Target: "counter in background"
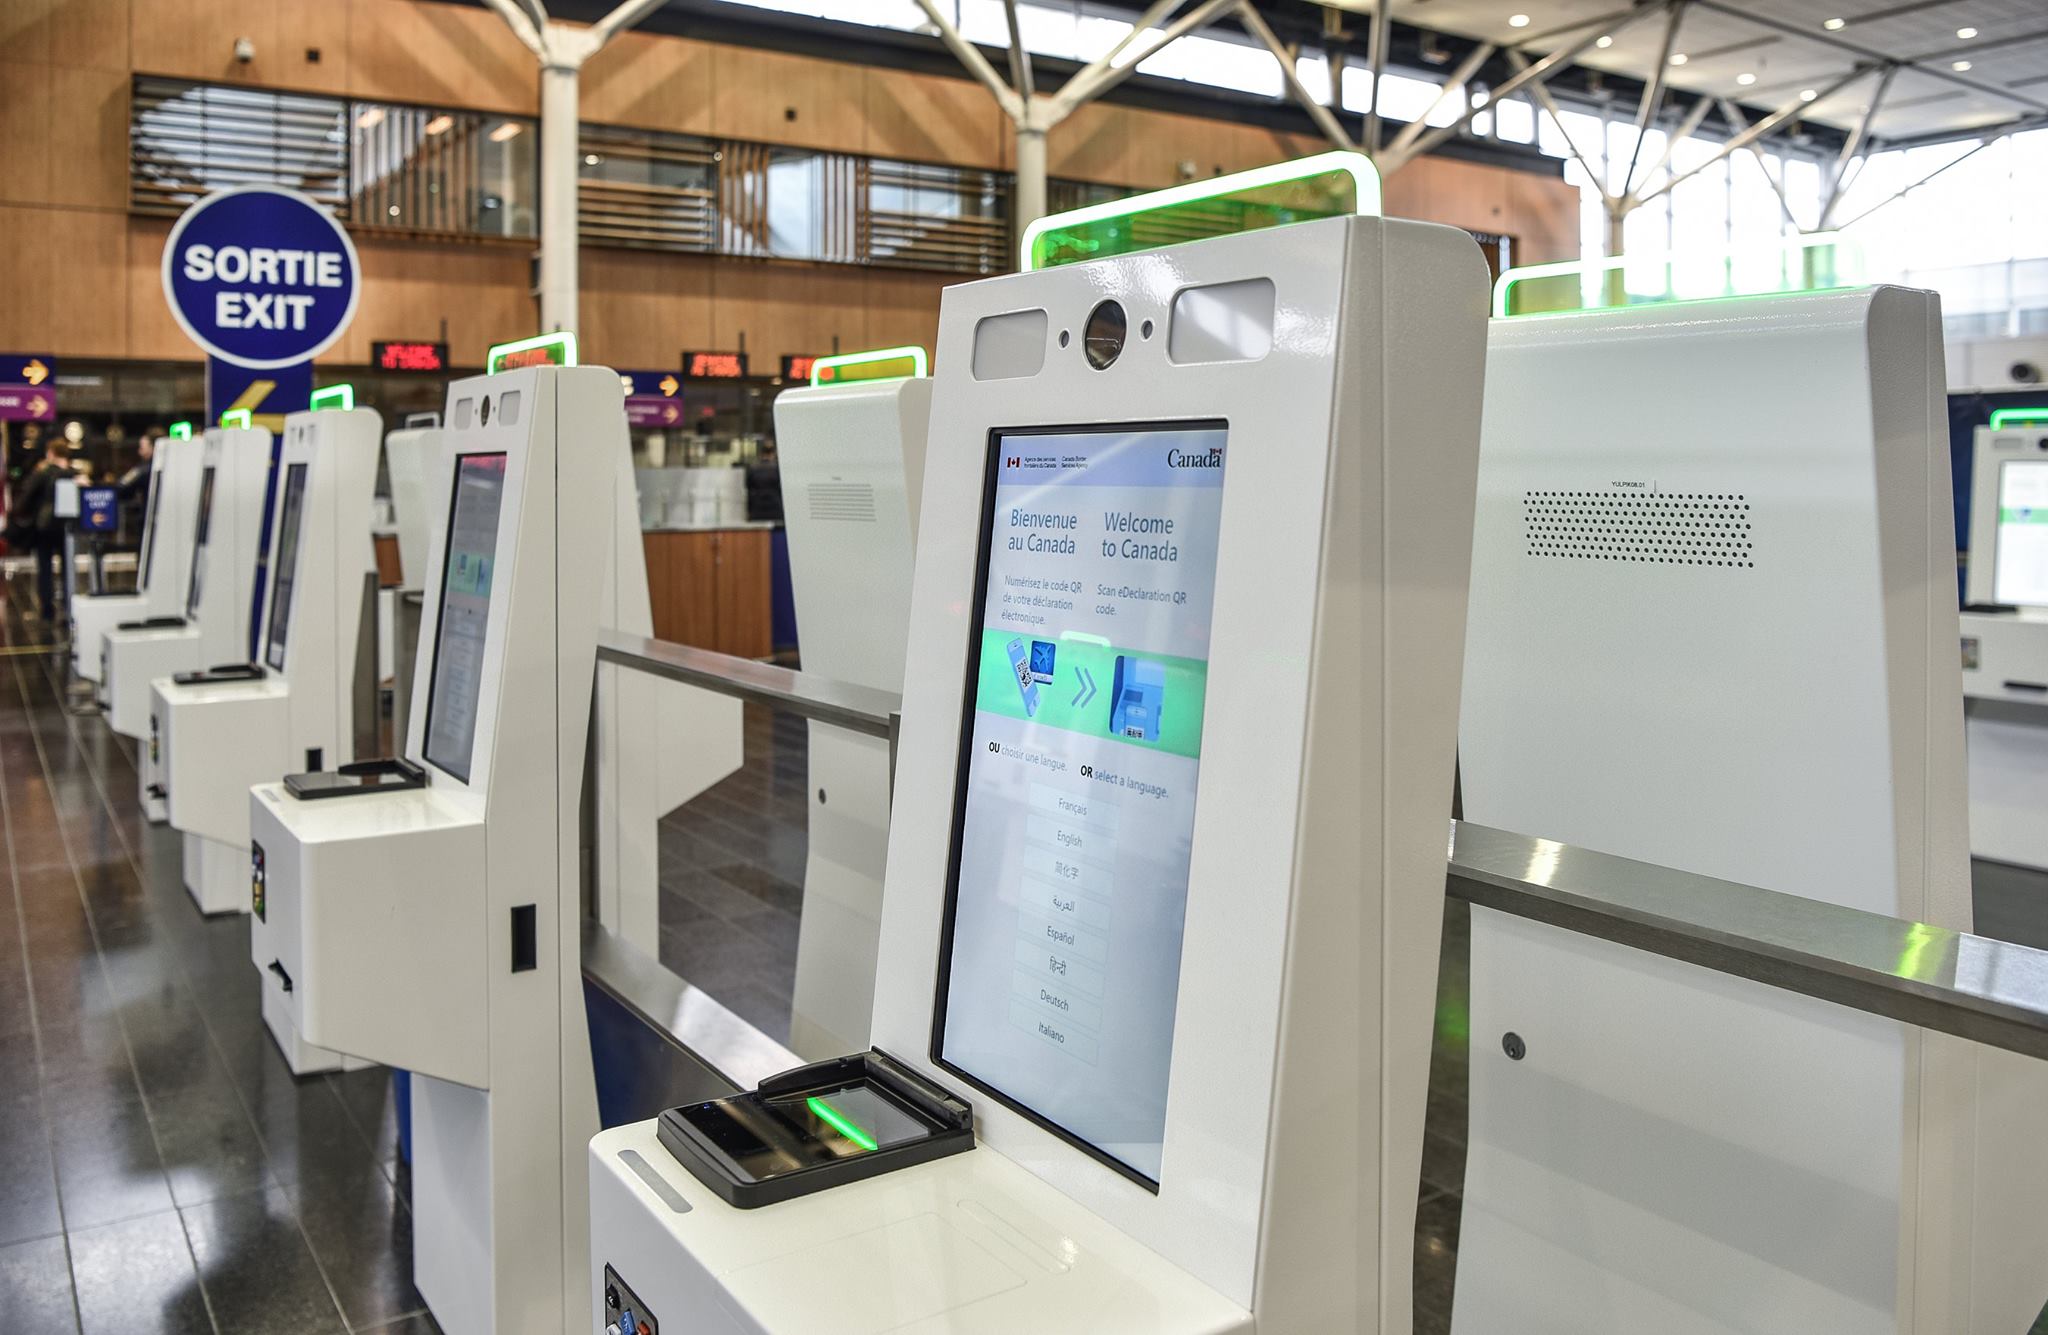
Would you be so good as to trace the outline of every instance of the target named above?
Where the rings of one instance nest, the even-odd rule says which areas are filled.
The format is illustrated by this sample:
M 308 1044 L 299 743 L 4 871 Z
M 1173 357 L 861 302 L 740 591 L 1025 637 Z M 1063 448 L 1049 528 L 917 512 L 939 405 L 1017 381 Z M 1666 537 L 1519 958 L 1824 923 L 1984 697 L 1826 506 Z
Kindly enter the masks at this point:
M 643 532 L 655 638 L 749 658 L 765 658 L 773 652 L 771 554 L 776 523 L 751 522 L 713 526 L 664 527 Z

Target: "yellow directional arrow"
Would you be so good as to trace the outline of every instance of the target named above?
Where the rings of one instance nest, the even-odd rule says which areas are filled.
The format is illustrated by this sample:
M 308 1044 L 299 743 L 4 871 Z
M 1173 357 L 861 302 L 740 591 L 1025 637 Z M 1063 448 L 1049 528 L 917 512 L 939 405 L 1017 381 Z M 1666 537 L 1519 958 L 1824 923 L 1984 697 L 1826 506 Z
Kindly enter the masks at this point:
M 249 410 L 253 416 L 249 425 L 265 427 L 275 433 L 283 431 L 284 415 L 275 413 L 259 413 L 255 411 L 278 385 L 274 380 L 257 379 L 251 381 L 242 392 L 229 406 L 228 411 Z
M 657 383 L 664 396 L 671 397 L 675 396 L 680 386 L 675 376 L 671 375 L 666 375 Z
M 26 364 L 24 370 L 24 376 L 28 384 L 32 386 L 38 386 L 48 377 L 49 368 L 37 358 L 31 358 Z

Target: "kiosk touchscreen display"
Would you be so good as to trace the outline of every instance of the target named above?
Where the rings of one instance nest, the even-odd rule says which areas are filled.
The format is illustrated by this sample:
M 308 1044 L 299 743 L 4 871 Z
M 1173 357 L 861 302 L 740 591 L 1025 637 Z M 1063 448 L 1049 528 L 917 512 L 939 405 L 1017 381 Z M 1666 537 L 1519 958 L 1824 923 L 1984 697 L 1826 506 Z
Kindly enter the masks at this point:
M 149 587 L 163 479 L 163 470 L 157 470 L 151 474 L 146 504 L 142 535 L 142 548 L 138 578 L 138 591 L 147 591 Z
M 963 749 L 933 1055 L 940 1064 L 1150 1186 L 1159 1182 L 1202 734 L 1227 427 L 1222 421 L 994 433 Z
M 1993 599 L 2001 605 L 2048 607 L 2048 460 L 2015 460 L 2002 463 L 1999 479 L 1998 510 L 1994 556 Z
M 205 551 L 209 539 L 211 510 L 214 494 L 216 468 L 210 464 L 204 468 L 202 475 L 192 565 L 189 578 L 186 614 L 188 620 L 196 617 L 202 593 Z
M 468 783 L 479 710 L 492 584 L 508 456 L 501 453 L 458 455 L 439 602 L 432 673 L 426 711 L 424 759 L 463 782 Z
M 265 656 L 267 666 L 276 671 L 283 671 L 292 605 L 307 471 L 307 464 L 295 463 L 288 467 L 279 529 L 278 548 Z

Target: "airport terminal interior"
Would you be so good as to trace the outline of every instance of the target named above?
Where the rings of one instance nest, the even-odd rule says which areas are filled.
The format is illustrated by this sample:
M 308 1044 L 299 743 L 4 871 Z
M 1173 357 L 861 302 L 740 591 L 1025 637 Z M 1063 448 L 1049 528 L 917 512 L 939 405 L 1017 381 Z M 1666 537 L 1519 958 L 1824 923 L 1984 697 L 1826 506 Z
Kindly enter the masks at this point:
M 0 1335 L 814 1335 L 2048 1335 L 2048 9 L 2008 0 L 0 0 Z

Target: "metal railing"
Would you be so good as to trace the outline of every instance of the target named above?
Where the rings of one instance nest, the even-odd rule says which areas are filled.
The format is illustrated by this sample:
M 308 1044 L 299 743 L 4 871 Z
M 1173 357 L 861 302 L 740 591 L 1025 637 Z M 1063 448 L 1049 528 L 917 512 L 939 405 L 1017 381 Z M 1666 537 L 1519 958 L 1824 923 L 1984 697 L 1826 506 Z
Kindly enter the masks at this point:
M 1453 820 L 1447 856 L 1447 893 L 1453 898 L 1798 994 L 2037 1058 L 2048 1059 L 2048 951 L 1659 866 L 1556 842 Z M 640 637 L 606 635 L 600 638 L 598 660 L 888 740 L 893 777 L 901 696 L 750 660 Z M 585 936 L 585 973 L 684 1045 L 745 1021 L 704 1008 L 707 997 L 677 980 L 654 987 L 645 968 L 620 963 L 637 953 L 595 928 Z

